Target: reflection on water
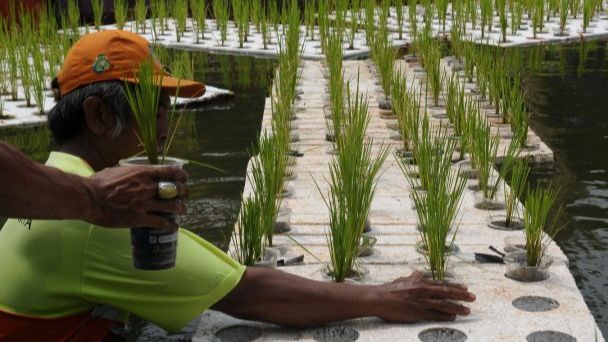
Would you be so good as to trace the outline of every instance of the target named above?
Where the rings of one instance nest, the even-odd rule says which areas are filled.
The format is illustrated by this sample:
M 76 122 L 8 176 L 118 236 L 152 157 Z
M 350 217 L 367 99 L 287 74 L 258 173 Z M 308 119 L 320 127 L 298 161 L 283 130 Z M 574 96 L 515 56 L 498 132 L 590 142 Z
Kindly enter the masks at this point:
M 589 43 L 563 47 L 551 47 L 539 53 L 542 58 L 536 71 L 530 69 L 524 83 L 527 89 L 527 104 L 533 111 L 532 126 L 555 153 L 556 164 L 552 170 L 536 170 L 533 176 L 535 182 L 552 179 L 562 186 L 560 202 L 564 207 L 565 212 L 564 219 L 565 227 L 556 240 L 570 260 L 570 268 L 582 292 L 604 335 L 608 337 L 608 262 L 608 176 L 608 112 L 608 60 L 605 43 Z

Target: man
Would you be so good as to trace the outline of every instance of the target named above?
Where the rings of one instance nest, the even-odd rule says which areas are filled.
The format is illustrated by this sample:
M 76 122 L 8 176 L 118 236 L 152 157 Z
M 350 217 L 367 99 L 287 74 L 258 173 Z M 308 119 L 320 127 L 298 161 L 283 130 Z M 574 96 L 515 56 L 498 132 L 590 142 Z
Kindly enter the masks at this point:
M 185 196 L 186 192 L 184 183 L 188 175 L 182 170 L 171 167 L 133 167 L 109 168 L 99 172 L 90 178 L 85 178 L 63 172 L 55 168 L 40 165 L 4 142 L 0 142 L 0 217 L 7 217 L 27 219 L 79 219 L 102 226 L 111 228 L 138 226 L 169 230 L 177 229 L 176 224 L 161 213 L 183 214 L 186 208 L 179 200 L 165 201 L 157 199 L 157 185 L 159 180 L 175 182 L 179 197 Z M 62 200 L 57 200 L 58 194 L 62 194 Z
M 242 266 L 212 245 L 188 231 L 180 229 L 176 268 L 159 271 L 142 271 L 133 269 L 129 232 L 125 230 L 107 230 L 78 221 L 33 221 L 30 231 L 15 221 L 9 221 L 0 234 L 0 280 L 0 339 L 26 340 L 33 336 L 45 340 L 101 341 L 114 321 L 125 318 L 115 313 L 134 313 L 170 331 L 178 330 L 209 307 L 240 318 L 296 327 L 305 327 L 359 317 L 374 316 L 392 322 L 411 322 L 423 320 L 454 320 L 457 315 L 469 315 L 469 309 L 453 301 L 474 301 L 476 297 L 460 285 L 427 280 L 417 274 L 380 286 L 361 286 L 314 281 L 274 270 Z M 151 58 L 149 42 L 137 35 L 121 31 L 106 31 L 85 36 L 71 49 L 58 76 L 61 99 L 49 115 L 49 125 L 61 151 L 52 153 L 46 164 L 87 178 L 140 149 L 123 90 L 125 80 L 133 83 L 133 77 L 142 61 Z M 204 84 L 164 76 L 161 86 L 164 92 L 158 112 L 159 146 L 166 137 L 169 97 L 180 83 L 180 96 L 198 96 L 204 92 Z M 93 66 L 102 57 L 111 66 L 98 72 Z

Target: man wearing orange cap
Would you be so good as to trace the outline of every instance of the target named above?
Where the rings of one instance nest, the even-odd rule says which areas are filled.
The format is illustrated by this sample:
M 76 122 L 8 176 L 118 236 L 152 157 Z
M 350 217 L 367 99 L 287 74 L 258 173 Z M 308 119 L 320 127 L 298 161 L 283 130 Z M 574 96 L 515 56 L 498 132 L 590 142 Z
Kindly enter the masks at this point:
M 314 281 L 274 270 L 242 266 L 208 242 L 185 230 L 180 230 L 176 264 L 172 269 L 153 271 L 135 270 L 133 266 L 129 232 L 125 230 L 108 230 L 79 221 L 33 221 L 29 230 L 11 219 L 0 232 L 0 259 L 4 264 L 0 271 L 0 339 L 21 340 L 102 341 L 114 322 L 124 320 L 124 314 L 133 313 L 170 331 L 178 330 L 207 309 L 212 308 L 240 318 L 298 327 L 310 326 L 359 317 L 374 316 L 393 322 L 410 322 L 424 320 L 453 320 L 458 315 L 468 315 L 469 309 L 453 301 L 474 301 L 475 297 L 464 286 L 427 280 L 417 274 L 377 286 L 361 286 Z M 135 83 L 139 64 L 152 57 L 149 43 L 135 34 L 119 31 L 108 31 L 84 36 L 70 51 L 55 83 L 59 102 L 49 114 L 49 125 L 61 151 L 51 153 L 47 164 L 65 171 L 87 177 L 132 155 L 140 149 L 124 92 L 125 82 Z M 200 96 L 206 88 L 200 83 L 176 79 L 166 75 L 160 85 L 164 90 L 158 113 L 159 131 L 158 144 L 166 138 L 169 94 L 174 94 L 179 83 L 179 96 Z M 163 72 L 158 63 L 157 72 Z

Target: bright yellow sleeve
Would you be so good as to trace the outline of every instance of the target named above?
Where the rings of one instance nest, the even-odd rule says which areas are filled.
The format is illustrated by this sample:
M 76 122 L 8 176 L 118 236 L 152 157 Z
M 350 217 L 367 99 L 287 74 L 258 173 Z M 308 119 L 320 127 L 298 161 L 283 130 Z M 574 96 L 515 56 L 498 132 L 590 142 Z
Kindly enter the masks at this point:
M 169 331 L 177 331 L 220 300 L 235 288 L 246 269 L 216 247 L 193 233 L 180 229 L 178 240 L 176 267 L 168 270 L 154 271 L 146 271 L 136 270 L 132 265 L 130 234 L 128 229 L 115 230 L 99 228 L 92 228 L 84 250 L 81 289 L 82 298 L 98 303 L 109 305 L 137 315 L 156 324 Z

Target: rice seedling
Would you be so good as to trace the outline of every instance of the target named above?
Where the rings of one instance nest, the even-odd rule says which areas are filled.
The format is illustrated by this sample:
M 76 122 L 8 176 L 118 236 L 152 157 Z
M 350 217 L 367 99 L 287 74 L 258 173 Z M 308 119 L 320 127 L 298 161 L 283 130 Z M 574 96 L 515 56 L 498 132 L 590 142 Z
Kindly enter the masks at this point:
M 512 227 L 514 218 L 519 214 L 519 201 L 523 198 L 528 182 L 528 178 L 530 170 L 528 163 L 525 159 L 518 159 L 509 162 L 511 165 L 511 173 L 509 179 L 509 187 L 505 183 L 504 195 L 506 215 L 505 222 L 505 227 Z
M 349 45 L 348 49 L 353 50 L 357 32 L 359 27 L 359 17 L 360 13 L 359 4 L 358 0 L 355 0 L 352 4 L 349 26 L 349 30 L 347 36 L 348 43 Z
M 418 0 L 409 0 L 408 3 L 408 21 L 410 29 L 410 33 L 412 37 L 416 37 L 417 33 L 418 19 L 417 14 L 417 10 Z
M 496 0 L 496 4 L 499 15 L 500 26 L 502 38 L 501 42 L 506 43 L 507 41 L 507 37 L 506 39 L 507 31 L 508 20 L 507 15 L 507 0 Z
M 533 38 L 535 39 L 537 38 L 537 34 L 538 32 L 543 30 L 544 24 L 544 16 L 545 6 L 544 1 L 538 1 L 538 0 L 533 3 L 532 26 L 533 24 Z
M 78 0 L 67 0 L 67 27 L 69 27 L 72 38 L 76 40 L 80 37 L 80 12 Z M 61 27 L 65 30 L 66 28 L 65 26 Z
M 316 0 L 313 0 L 305 2 L 304 7 L 304 18 L 306 26 L 306 37 L 313 41 L 315 40 L 316 9 Z
M 256 29 L 256 33 L 260 33 L 261 27 L 261 21 L 263 17 L 262 10 L 263 10 L 262 3 L 261 1 L 251 1 L 250 14 L 251 20 Z
M 570 0 L 570 11 L 574 19 L 576 19 L 580 10 L 581 6 L 581 0 Z
M 228 28 L 229 13 L 228 2 L 225 0 L 213 0 L 213 9 L 216 21 L 217 28 L 220 32 L 220 36 L 221 46 L 224 46 L 225 42 L 227 38 Z
M 144 34 L 146 33 L 147 23 L 146 24 L 147 12 L 146 0 L 136 0 L 135 5 L 133 11 L 135 22 L 135 27 L 137 32 Z
M 238 35 L 239 43 L 239 47 L 242 48 L 244 47 L 244 42 L 246 42 L 248 38 L 250 10 L 250 6 L 247 0 L 232 0 L 232 8 L 233 12 Z
M 487 119 L 478 113 L 474 113 L 472 121 L 474 127 L 470 127 L 470 136 L 469 141 L 471 145 L 471 158 L 474 162 L 477 172 L 477 178 L 480 190 L 484 199 L 495 200 L 500 184 L 502 180 L 500 176 L 495 174 L 494 167 L 497 161 L 497 156 L 500 140 L 500 136 L 492 136 Z
M 170 143 L 166 144 L 159 157 L 157 138 L 157 116 L 159 103 L 161 95 L 161 88 L 156 85 L 162 83 L 163 74 L 156 74 L 153 60 L 147 60 L 141 63 L 139 71 L 136 75 L 137 85 L 133 86 L 126 82 L 125 94 L 129 103 L 133 117 L 138 126 L 138 136 L 150 164 L 163 164 Z M 172 112 L 171 118 L 174 116 Z
M 114 13 L 116 25 L 119 30 L 123 30 L 126 22 L 127 21 L 128 11 L 128 0 L 114 0 Z
M 511 20 L 510 24 L 511 30 L 511 35 L 516 35 L 519 28 L 522 22 L 524 6 L 522 1 L 514 0 L 509 0 L 509 10 L 511 14 L 510 18 Z
M 376 6 L 375 0 L 366 0 L 364 9 L 365 15 L 365 33 L 366 41 L 367 45 L 371 47 L 373 43 L 376 32 L 375 9 L 375 4 Z
M 422 128 L 419 141 L 421 148 L 417 156 L 418 166 L 418 174 L 421 186 L 426 192 L 413 191 L 412 196 L 419 220 L 420 243 L 426 251 L 425 259 L 429 267 L 433 279 L 443 279 L 447 268 L 447 264 L 457 229 L 453 233 L 450 239 L 449 233 L 455 222 L 461 203 L 466 180 L 460 177 L 450 168 L 450 160 L 455 148 L 455 141 L 448 138 L 446 127 L 440 127 L 434 135 L 431 132 L 427 116 L 422 119 Z M 412 171 L 411 165 L 401 162 L 400 166 L 412 187 L 417 186 L 416 181 L 411 177 Z
M 430 45 L 430 48 L 424 58 L 425 62 L 425 66 L 427 73 L 427 86 L 430 86 L 433 102 L 434 106 L 439 106 L 439 99 L 443 85 L 443 81 L 445 76 L 445 72 L 442 72 L 440 63 L 441 59 L 441 48 L 438 42 Z
M 467 1 L 466 10 L 467 8 L 467 20 L 470 22 L 473 29 L 476 29 L 477 25 L 478 16 L 477 3 L 476 1 Z
M 246 266 L 252 266 L 263 257 L 265 249 L 265 234 L 264 227 L 261 223 L 262 217 L 260 199 L 254 193 L 254 196 L 243 199 L 239 216 L 237 226 L 233 231 L 232 237 L 233 251 L 232 256 L 240 263 Z
M 404 23 L 404 7 L 403 0 L 395 0 L 395 6 L 397 23 L 398 33 L 398 39 L 401 40 L 403 39 Z
M 208 9 L 207 4 L 207 0 L 191 0 L 190 5 L 191 10 L 193 18 L 195 22 L 194 29 L 195 27 L 195 39 L 197 44 L 200 43 L 200 39 L 205 39 L 205 33 L 207 26 L 207 13 Z M 254 1 L 253 3 L 258 3 Z
M 269 29 L 269 24 L 265 9 L 264 9 L 262 13 L 262 18 L 260 26 L 262 38 L 263 46 L 264 51 L 268 48 L 268 44 L 272 43 L 271 37 L 271 33 Z
M 334 138 L 337 137 L 342 126 L 344 107 L 344 88 L 343 65 L 343 53 L 341 39 L 340 35 L 336 32 L 331 32 L 327 38 L 326 58 L 327 62 L 327 67 L 326 74 L 328 78 L 328 85 L 331 113 L 330 120 L 327 122 L 328 130 L 333 134 Z
M 21 87 L 22 87 L 27 108 L 32 106 L 31 96 L 32 98 L 32 72 L 30 66 L 30 53 L 31 47 L 26 43 L 18 48 L 19 60 L 19 76 L 21 80 Z
M 279 31 L 280 15 L 277 1 L 269 1 L 268 4 L 268 18 L 270 22 L 273 25 L 275 33 Z
M 487 33 L 491 32 L 492 27 L 493 9 L 493 0 L 480 0 L 481 20 L 481 38 L 485 38 L 486 28 L 487 26 Z
M 449 1 L 447 0 L 435 0 L 435 3 L 438 17 L 442 26 L 442 31 L 445 32 L 446 30 L 446 26 L 447 16 Z
M 394 67 L 396 56 L 396 50 L 392 47 L 387 28 L 381 28 L 378 33 L 371 48 L 372 52 L 372 58 L 374 61 L 380 78 L 380 82 L 386 99 L 389 100 L 391 93 L 391 87 Z
M 276 219 L 281 202 L 281 194 L 284 188 L 285 173 L 287 168 L 287 157 L 284 142 L 285 141 L 281 136 L 284 130 L 274 130 L 272 136 L 264 134 L 259 139 L 256 151 L 257 156 L 252 161 L 252 167 L 251 178 L 254 190 L 259 199 L 261 225 L 268 246 L 273 246 L 273 238 Z
M 595 14 L 595 1 L 591 0 L 583 0 L 583 33 L 587 33 L 587 29 L 589 26 L 590 21 L 593 17 Z
M 194 79 L 194 62 L 192 58 L 190 53 L 186 51 L 182 51 L 176 53 L 171 64 L 171 74 L 179 79 Z
M 42 52 L 39 47 L 37 42 L 34 43 L 31 49 L 32 58 L 31 85 L 35 104 L 37 108 L 38 114 L 43 115 L 45 112 L 44 103 L 45 105 L 45 96 L 44 92 L 46 81 L 46 72 L 44 62 L 44 57 Z
M 180 42 L 182 37 L 185 32 L 187 27 L 188 9 L 188 5 L 187 0 L 176 0 L 173 4 L 173 16 L 175 24 L 176 40 L 178 42 Z
M 564 36 L 565 34 L 565 28 L 567 23 L 569 7 L 569 0 L 560 0 L 559 12 L 559 16 L 560 20 L 559 21 L 560 35 Z
M 90 3 L 93 14 L 94 24 L 97 31 L 100 31 L 104 9 L 104 5 L 103 0 L 90 0 Z
M 370 120 L 367 103 L 364 95 L 360 93 L 358 87 L 352 96 L 350 92 L 350 84 L 346 83 L 347 103 L 345 118 L 345 124 L 341 133 L 337 135 L 338 154 L 330 164 L 330 190 L 327 196 L 317 187 L 330 212 L 328 243 L 331 257 L 330 274 L 334 281 L 341 282 L 355 271 L 355 264 L 366 220 L 369 214 L 377 182 L 377 176 L 388 154 L 388 147 L 381 147 L 376 157 L 372 156 L 373 141 L 365 139 L 365 132 Z
M 413 132 L 414 130 L 417 136 L 418 126 L 416 123 L 418 120 L 420 109 L 420 105 L 415 96 L 408 90 L 405 77 L 399 72 L 395 72 L 393 75 L 391 90 L 392 107 L 397 119 L 399 130 L 402 140 L 403 145 L 402 146 L 404 153 L 411 150 L 411 144 Z
M 525 201 L 524 218 L 524 229 L 526 240 L 526 253 L 528 266 L 536 266 L 540 264 L 545 256 L 545 253 L 551 242 L 553 237 L 558 233 L 561 227 L 558 224 L 562 208 L 558 208 L 553 215 L 553 219 L 549 221 L 549 216 L 560 192 L 560 188 L 550 183 L 546 188 L 537 188 L 529 191 Z
M 18 41 L 18 34 L 12 34 L 12 32 L 16 32 L 14 27 L 10 28 L 6 37 L 5 36 L 8 75 L 8 82 L 9 90 L 11 97 L 11 101 L 17 101 L 18 99 L 19 62 Z

